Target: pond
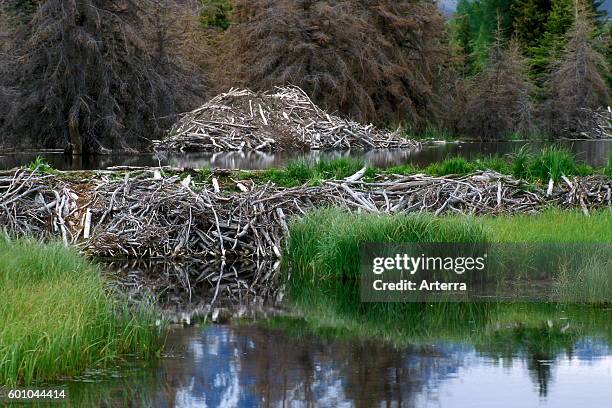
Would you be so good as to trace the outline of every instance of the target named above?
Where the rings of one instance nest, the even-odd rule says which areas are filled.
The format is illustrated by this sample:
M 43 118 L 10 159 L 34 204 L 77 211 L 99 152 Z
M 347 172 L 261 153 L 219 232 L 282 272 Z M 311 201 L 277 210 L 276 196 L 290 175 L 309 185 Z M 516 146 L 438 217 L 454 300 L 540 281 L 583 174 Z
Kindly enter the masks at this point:
M 460 156 L 468 159 L 493 155 L 502 155 L 514 152 L 528 144 L 535 152 L 551 144 L 546 142 L 466 142 L 425 145 L 420 151 L 396 149 L 382 149 L 366 151 L 337 151 L 323 152 L 319 151 L 270 153 L 258 152 L 193 153 L 187 154 L 162 153 L 158 154 L 116 154 L 85 159 L 68 157 L 58 152 L 29 152 L 9 154 L 0 153 L 0 169 L 8 169 L 28 164 L 39 155 L 43 156 L 53 167 L 61 170 L 100 169 L 121 165 L 134 166 L 150 166 L 167 165 L 176 167 L 203 168 L 211 167 L 233 169 L 238 168 L 247 170 L 272 168 L 286 165 L 288 161 L 301 159 L 312 160 L 323 158 L 353 157 L 362 159 L 375 167 L 388 167 L 408 163 L 423 166 L 454 156 Z M 578 159 L 593 166 L 604 166 L 612 153 L 612 140 L 578 141 L 561 141 L 559 144 L 572 150 Z
M 141 367 L 120 371 L 110 379 L 92 382 L 86 378 L 68 383 L 73 401 L 97 401 L 91 406 L 120 406 L 128 400 L 132 406 L 182 407 L 499 407 L 608 407 L 612 396 L 612 348 L 601 338 L 585 336 L 573 341 L 534 341 L 533 334 L 514 327 L 503 341 L 476 342 L 439 340 L 417 345 L 397 347 L 381 342 L 317 337 L 294 330 L 273 328 L 265 323 L 178 328 L 171 330 L 167 342 L 169 355 L 154 367 Z

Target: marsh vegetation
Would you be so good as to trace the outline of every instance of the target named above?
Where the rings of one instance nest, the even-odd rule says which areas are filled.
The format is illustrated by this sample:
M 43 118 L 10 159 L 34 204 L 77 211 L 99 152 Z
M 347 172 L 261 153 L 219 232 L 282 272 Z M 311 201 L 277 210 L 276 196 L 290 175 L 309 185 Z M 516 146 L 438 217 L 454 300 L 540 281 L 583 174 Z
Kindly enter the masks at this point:
M 152 308 L 144 305 L 134 308 L 115 291 L 109 289 L 107 278 L 102 277 L 100 268 L 72 249 L 66 248 L 60 243 L 42 244 L 32 239 L 12 239 L 2 236 L 0 240 L 0 319 L 3 323 L 0 329 L 0 383 L 12 386 L 47 382 L 81 374 L 87 369 L 108 367 L 130 358 L 150 358 L 160 352 L 163 342 L 162 327 L 156 326 L 156 318 Z

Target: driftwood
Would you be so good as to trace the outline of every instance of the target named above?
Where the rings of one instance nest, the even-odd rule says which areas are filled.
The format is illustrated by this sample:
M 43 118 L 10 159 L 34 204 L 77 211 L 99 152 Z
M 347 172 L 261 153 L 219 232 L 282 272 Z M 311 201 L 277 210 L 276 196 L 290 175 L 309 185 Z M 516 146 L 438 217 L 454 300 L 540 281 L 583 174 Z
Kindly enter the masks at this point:
M 378 177 L 374 182 L 362 182 L 363 170 L 344 180 L 330 180 L 319 186 L 279 188 L 270 184 L 256 185 L 250 180 L 234 182 L 242 191 L 228 191 L 216 181 L 195 185 L 190 177 L 181 179 L 178 175 L 165 178 L 157 168 L 131 175 L 104 171 L 86 177 L 49 175 L 23 170 L 0 175 L 0 226 L 12 234 L 60 238 L 66 245 L 73 244 L 96 256 L 148 258 L 198 259 L 205 266 L 195 277 L 193 272 L 166 273 L 190 295 L 201 292 L 204 281 L 213 304 L 218 297 L 246 297 L 257 293 L 271 295 L 277 287 L 278 268 L 269 266 L 281 257 L 290 218 L 317 207 L 336 206 L 349 210 L 388 214 L 420 212 L 479 214 L 512 214 L 538 211 L 550 205 L 566 208 L 581 208 L 586 214 L 594 208 L 612 205 L 612 180 L 603 176 L 564 178 L 547 190 L 497 173 L 483 172 L 461 177 L 434 177 L 423 175 Z M 232 267 L 237 261 L 249 263 L 252 267 Z
M 399 134 L 387 132 L 376 128 L 372 125 L 362 125 L 352 121 L 328 114 L 316 106 L 301 88 L 293 87 L 280 87 L 269 93 L 255 93 L 249 90 L 232 89 L 227 93 L 219 95 L 194 111 L 184 114 L 163 140 L 155 141 L 154 146 L 156 151 L 245 151 L 249 150 L 264 151 L 300 149 L 304 150 L 335 149 L 408 148 L 415 149 L 420 147 L 420 143 L 403 138 Z

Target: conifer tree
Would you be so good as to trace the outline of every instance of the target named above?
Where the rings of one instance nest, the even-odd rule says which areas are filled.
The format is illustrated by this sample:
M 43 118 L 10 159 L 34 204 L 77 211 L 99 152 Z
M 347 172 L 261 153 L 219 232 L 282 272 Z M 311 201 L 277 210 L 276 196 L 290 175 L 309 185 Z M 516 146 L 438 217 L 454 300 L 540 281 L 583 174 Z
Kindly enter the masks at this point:
M 521 53 L 518 41 L 514 38 L 506 46 L 499 28 L 496 34 L 495 42 L 490 48 L 489 59 L 484 69 L 474 77 L 468 89 L 465 111 L 458 127 L 461 133 L 485 140 L 502 139 L 513 133 L 528 135 L 533 131 L 533 109 L 530 97 L 531 88 L 528 81 L 527 68 L 524 58 Z
M 591 9 L 578 0 L 574 5 L 575 20 L 567 36 L 567 44 L 561 58 L 551 67 L 546 86 L 549 97 L 545 104 L 545 120 L 551 133 L 556 136 L 580 133 L 584 124 L 588 121 L 592 110 L 607 106 L 610 101 L 608 85 L 606 81 L 606 76 L 609 70 L 606 60 L 596 47 L 594 37 L 595 25 Z
M 573 0 L 552 0 L 552 6 L 545 23 L 544 32 L 539 38 L 536 45 L 529 50 L 534 77 L 539 80 L 543 78 L 543 75 L 550 66 L 551 62 L 559 58 L 566 43 L 566 33 L 572 25 L 574 13 Z
M 552 0 L 513 0 L 510 11 L 511 15 L 513 34 L 520 42 L 524 49 L 528 50 L 537 46 L 546 29 L 546 24 L 552 5 Z

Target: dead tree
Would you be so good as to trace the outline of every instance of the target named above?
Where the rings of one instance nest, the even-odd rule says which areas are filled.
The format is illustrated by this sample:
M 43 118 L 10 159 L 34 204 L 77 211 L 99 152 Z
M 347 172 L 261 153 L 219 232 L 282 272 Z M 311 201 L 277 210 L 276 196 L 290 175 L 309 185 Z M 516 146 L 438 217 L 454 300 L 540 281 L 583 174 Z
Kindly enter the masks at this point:
M 109 148 L 125 149 L 142 144 L 143 138 L 152 138 L 161 133 L 170 123 L 174 113 L 195 106 L 200 102 L 201 88 L 191 84 L 198 83 L 197 76 L 185 69 L 183 62 L 173 53 L 175 48 L 168 43 L 172 31 L 160 33 L 159 16 L 164 12 L 165 0 L 48 0 L 40 5 L 28 23 L 19 30 L 13 42 L 12 52 L 19 64 L 10 64 L 1 71 L 1 82 L 15 90 L 10 110 L 0 113 L 3 117 L 2 133 L 16 136 L 20 142 L 51 147 L 63 147 L 69 144 L 74 154 L 99 152 Z
M 440 108 L 436 105 L 435 84 L 439 73 L 437 69 L 444 56 L 440 40 L 443 30 L 443 20 L 432 1 L 350 0 L 341 1 L 281 0 L 235 0 L 234 5 L 234 18 L 232 27 L 225 34 L 225 53 L 221 67 L 222 87 L 240 86 L 262 90 L 289 84 L 298 86 L 308 93 L 319 106 L 330 111 L 338 111 L 359 121 L 381 123 L 406 121 L 421 123 L 435 116 Z
M 533 131 L 533 108 L 530 96 L 531 88 L 527 74 L 527 67 L 517 41 L 513 40 L 506 46 L 502 40 L 499 31 L 496 40 L 490 50 L 488 65 L 477 75 L 472 79 L 467 89 L 465 110 L 459 124 L 460 132 L 468 136 L 483 139 L 502 139 L 512 133 L 527 135 Z
M 576 6 L 575 22 L 568 34 L 568 42 L 563 55 L 553 66 L 547 82 L 548 97 L 543 108 L 544 120 L 551 135 L 560 136 L 574 136 L 590 132 L 587 125 L 593 122 L 593 115 L 598 109 L 607 107 L 610 102 L 609 89 L 605 77 L 609 69 L 606 60 L 596 48 L 595 44 L 593 20 L 586 6 L 582 3 L 577 1 Z

